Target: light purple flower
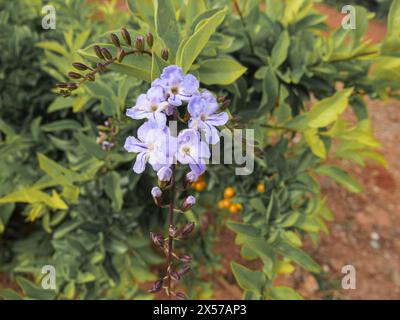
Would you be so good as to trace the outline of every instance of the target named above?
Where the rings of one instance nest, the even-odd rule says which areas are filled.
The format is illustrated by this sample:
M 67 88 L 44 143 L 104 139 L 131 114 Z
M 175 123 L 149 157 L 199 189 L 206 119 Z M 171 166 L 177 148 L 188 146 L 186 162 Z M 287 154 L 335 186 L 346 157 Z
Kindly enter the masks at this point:
M 168 106 L 168 102 L 165 101 L 163 88 L 156 86 L 149 89 L 146 94 L 140 94 L 138 98 L 135 106 L 127 110 L 126 115 L 134 119 L 152 119 L 158 122 L 161 126 L 165 125 L 166 119 L 165 111 Z
M 160 127 L 156 121 L 150 120 L 140 126 L 137 133 L 138 139 L 132 136 L 127 138 L 124 147 L 129 152 L 138 153 L 133 169 L 137 173 L 142 173 L 144 170 L 147 162 L 152 166 L 155 171 L 160 170 L 163 166 L 167 166 L 172 163 L 173 157 L 176 151 L 176 138 L 170 136 L 169 131 L 167 127 Z
M 164 69 L 159 79 L 154 80 L 152 84 L 153 87 L 162 87 L 164 90 L 165 97 L 169 97 L 167 98 L 168 103 L 174 106 L 178 106 L 182 105 L 182 101 L 188 101 L 192 96 L 198 92 L 199 86 L 199 82 L 196 77 L 191 74 L 184 75 L 182 69 L 177 66 L 173 65 L 165 68 Z
M 197 130 L 191 129 L 185 129 L 180 132 L 177 139 L 178 146 L 177 147 L 177 160 L 182 164 L 189 164 L 191 170 L 195 172 L 197 175 L 201 175 L 205 170 L 205 160 L 210 158 L 210 152 L 207 144 L 200 140 L 200 135 Z
M 172 175 L 172 171 L 170 167 L 166 166 L 165 166 L 158 170 L 157 175 L 159 180 L 163 182 L 167 182 L 171 180 Z
M 219 139 L 219 135 L 218 131 L 214 126 L 222 126 L 229 120 L 229 116 L 226 112 L 216 113 L 218 108 L 218 104 L 215 98 L 211 93 L 205 90 L 200 94 L 192 97 L 189 102 L 188 107 L 188 111 L 192 117 L 189 121 L 189 127 L 193 129 L 200 130 L 204 130 L 207 142 L 211 144 L 218 143 Z

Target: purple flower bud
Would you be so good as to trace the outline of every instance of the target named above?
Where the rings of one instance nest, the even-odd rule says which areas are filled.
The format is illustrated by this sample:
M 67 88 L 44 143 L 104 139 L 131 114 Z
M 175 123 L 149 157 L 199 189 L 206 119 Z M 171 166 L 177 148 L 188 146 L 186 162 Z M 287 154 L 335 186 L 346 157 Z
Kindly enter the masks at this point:
M 164 241 L 163 237 L 159 234 L 158 233 L 150 232 L 150 237 L 152 241 L 156 246 L 161 247 L 164 245 Z
M 172 172 L 171 168 L 165 166 L 158 170 L 157 175 L 159 180 L 163 182 L 168 182 L 170 181 L 172 176 Z
M 187 211 L 192 207 L 193 207 L 196 202 L 196 198 L 195 197 L 190 195 L 190 196 L 187 197 L 182 204 L 181 209 L 183 211 Z
M 163 280 L 159 279 L 161 280 L 157 280 L 153 285 L 151 289 L 149 289 L 149 293 L 154 293 L 160 291 L 162 289 L 163 281 Z
M 182 276 L 188 272 L 189 272 L 191 268 L 190 265 L 186 265 L 182 267 L 183 268 L 179 270 L 178 273 L 181 277 Z
M 186 178 L 187 182 L 192 183 L 193 183 L 197 180 L 199 176 L 193 171 L 190 171 L 190 172 L 186 174 Z
M 187 255 L 183 255 L 179 257 L 179 260 L 185 263 L 190 263 L 192 259 L 191 256 Z
M 162 204 L 162 192 L 160 188 L 158 187 L 153 187 L 151 191 L 152 196 L 156 204 L 156 205 L 161 206 Z
M 160 188 L 158 187 L 153 187 L 151 191 L 151 193 L 154 198 L 158 198 L 162 196 L 162 192 Z
M 186 300 L 186 296 L 185 294 L 181 292 L 177 292 L 176 294 L 176 298 L 179 300 Z

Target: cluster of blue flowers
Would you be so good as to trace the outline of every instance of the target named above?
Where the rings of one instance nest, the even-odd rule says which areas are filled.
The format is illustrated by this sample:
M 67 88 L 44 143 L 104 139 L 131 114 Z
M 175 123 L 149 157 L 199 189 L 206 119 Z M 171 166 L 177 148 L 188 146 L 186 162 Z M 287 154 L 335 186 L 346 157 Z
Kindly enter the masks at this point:
M 217 113 L 219 105 L 212 93 L 206 90 L 200 90 L 197 78 L 191 74 L 184 75 L 180 66 L 168 66 L 163 71 L 160 77 L 153 81 L 149 90 L 144 94 L 140 94 L 134 107 L 128 109 L 126 115 L 133 119 L 148 119 L 145 123 L 138 128 L 137 137 L 127 137 L 124 148 L 129 152 L 138 153 L 132 170 L 137 173 L 143 173 L 148 162 L 156 172 L 160 181 L 170 181 L 172 174 L 171 165 L 177 162 L 190 167 L 190 172 L 186 175 L 187 181 L 194 182 L 206 169 L 206 160 L 210 158 L 209 144 L 219 143 L 219 134 L 216 126 L 223 126 L 229 119 L 227 112 Z M 174 108 L 182 107 L 187 104 L 187 110 L 190 116 L 187 129 L 183 129 L 175 136 L 171 134 L 171 129 L 167 124 L 167 116 L 174 114 Z M 200 134 L 203 130 L 206 141 L 202 141 Z

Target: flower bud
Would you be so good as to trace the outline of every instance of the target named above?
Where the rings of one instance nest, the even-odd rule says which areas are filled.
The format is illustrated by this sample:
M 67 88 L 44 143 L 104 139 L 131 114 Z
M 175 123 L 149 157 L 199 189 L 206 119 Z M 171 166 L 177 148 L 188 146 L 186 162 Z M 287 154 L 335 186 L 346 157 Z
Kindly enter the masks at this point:
M 163 60 L 167 61 L 169 56 L 169 52 L 167 48 L 163 48 L 161 52 L 161 56 Z
M 164 241 L 163 237 L 159 234 L 158 233 L 150 232 L 150 237 L 152 241 L 156 246 L 161 247 L 164 245 Z
M 74 72 L 69 72 L 68 75 L 71 79 L 79 79 L 83 77 L 81 74 Z
M 61 88 L 67 88 L 68 86 L 68 84 L 66 83 L 56 83 L 56 87 Z
M 83 71 L 90 69 L 89 67 L 82 63 L 77 62 L 73 62 L 75 63 L 72 63 L 72 66 L 78 70 Z
M 73 82 L 69 82 L 68 84 L 67 82 L 67 86 L 69 90 L 74 90 L 78 88 L 78 85 L 77 84 Z
M 122 47 L 121 46 L 119 39 L 117 35 L 113 33 L 111 33 L 110 36 L 112 43 L 113 41 L 114 46 L 116 46 L 118 48 Z
M 190 171 L 188 174 L 187 172 L 184 183 L 184 188 L 186 188 L 193 183 L 199 178 L 199 174 L 198 176 L 194 171 Z
M 111 54 L 109 50 L 106 48 L 101 48 L 101 52 L 104 57 L 108 60 L 112 60 L 113 59 Z
M 105 58 L 100 47 L 101 46 L 95 45 L 94 48 L 94 50 L 97 56 L 101 59 L 105 59 Z
M 156 281 L 148 292 L 150 293 L 154 293 L 160 291 L 162 289 L 163 281 L 162 279 Z
M 121 30 L 121 34 L 123 38 L 129 47 L 130 45 L 131 47 L 132 41 L 131 43 L 131 38 L 130 34 L 126 28 L 122 28 Z
M 124 58 L 126 54 L 124 50 L 122 49 L 121 48 L 118 52 L 117 58 L 118 62 L 122 62 L 122 61 Z
M 167 186 L 171 179 L 172 175 L 172 171 L 170 167 L 166 166 L 163 166 L 157 173 L 159 186 L 162 188 L 164 188 Z
M 192 207 L 193 207 L 196 202 L 196 198 L 192 196 L 188 196 L 184 201 L 181 206 L 181 210 L 183 211 L 187 211 Z
M 97 63 L 96 67 L 99 71 L 99 73 L 103 73 L 106 69 L 104 65 L 101 63 Z
M 194 230 L 195 224 L 194 222 L 189 222 L 187 223 L 183 226 L 181 231 L 181 235 L 184 236 L 188 235 Z
M 190 271 L 191 268 L 190 265 L 184 265 L 178 272 L 179 275 L 182 276 Z
M 152 196 L 156 204 L 156 205 L 161 206 L 162 204 L 162 192 L 160 188 L 158 187 L 153 187 L 151 191 Z
M 175 226 L 170 226 L 169 229 L 169 236 L 173 237 L 173 238 L 177 237 L 179 233 L 177 227 Z
M 185 294 L 181 292 L 177 292 L 176 294 L 176 298 L 179 300 L 185 300 L 187 299 Z
M 171 278 L 177 281 L 179 281 L 181 277 L 181 275 L 176 271 L 172 271 L 170 274 Z
M 95 76 L 93 74 L 89 73 L 85 76 L 89 81 L 95 81 Z
M 138 51 L 142 52 L 144 49 L 144 37 L 142 36 L 137 36 L 135 40 L 135 47 Z
M 181 255 L 183 256 L 179 256 L 179 260 L 185 263 L 190 263 L 192 261 L 192 257 L 188 255 Z
M 152 48 L 154 40 L 152 33 L 148 32 L 150 33 L 147 33 L 146 37 L 146 41 L 150 49 L 151 48 Z

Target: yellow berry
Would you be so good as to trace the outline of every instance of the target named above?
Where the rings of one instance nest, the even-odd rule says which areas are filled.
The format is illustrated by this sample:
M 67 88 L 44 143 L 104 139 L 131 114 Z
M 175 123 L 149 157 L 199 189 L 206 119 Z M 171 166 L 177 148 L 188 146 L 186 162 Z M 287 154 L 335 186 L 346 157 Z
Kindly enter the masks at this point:
M 227 187 L 224 191 L 224 198 L 232 198 L 235 194 L 235 192 L 233 188 L 231 187 Z
M 265 187 L 264 183 L 260 182 L 261 183 L 258 183 L 257 187 L 257 191 L 260 193 L 264 193 L 265 191 Z
M 218 208 L 221 209 L 225 208 L 224 200 L 220 200 L 219 202 L 218 200 Z

